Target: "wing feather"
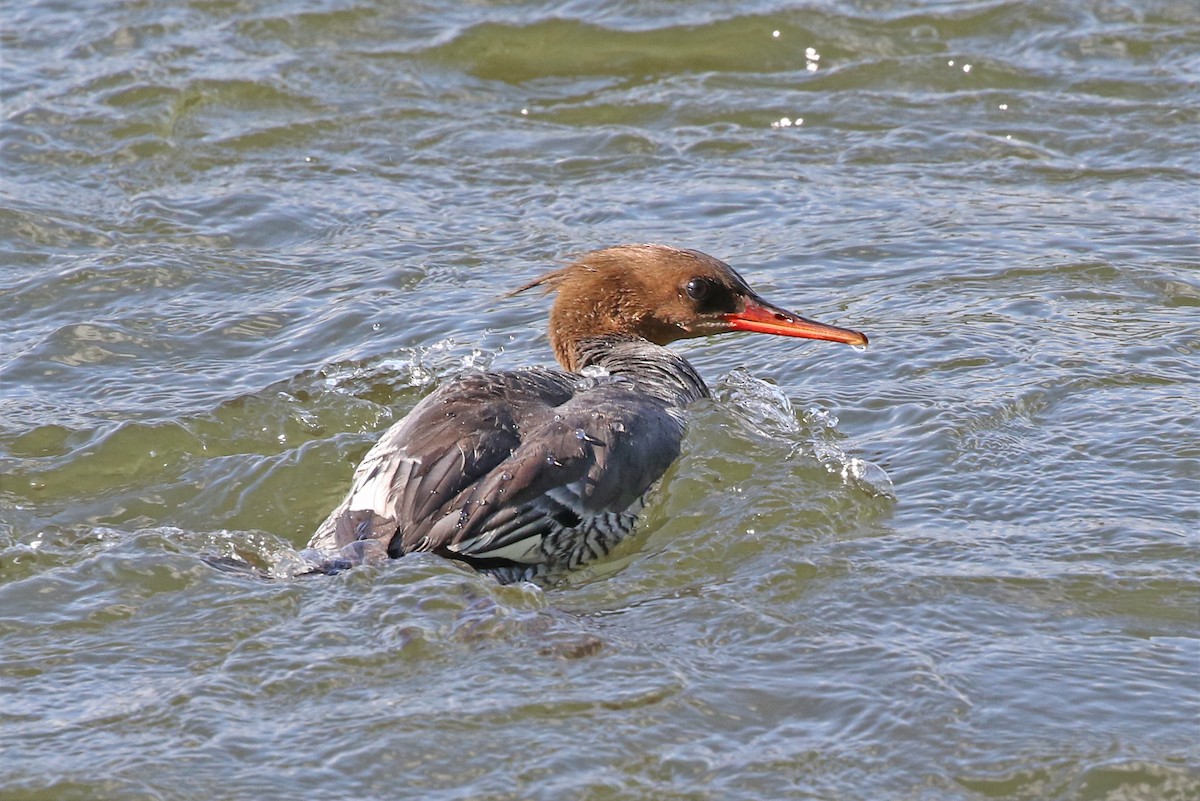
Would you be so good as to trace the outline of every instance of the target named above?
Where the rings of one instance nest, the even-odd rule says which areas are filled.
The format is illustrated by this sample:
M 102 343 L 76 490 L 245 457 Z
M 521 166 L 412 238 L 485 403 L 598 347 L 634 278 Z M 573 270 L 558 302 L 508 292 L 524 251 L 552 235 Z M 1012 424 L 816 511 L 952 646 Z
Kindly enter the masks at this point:
M 627 511 L 656 482 L 678 455 L 684 424 L 667 406 L 617 383 L 582 392 L 555 410 L 525 435 L 513 454 L 465 490 L 446 509 L 445 514 L 426 529 L 420 527 L 404 537 L 401 553 L 419 537 L 429 537 L 430 547 L 465 557 L 513 559 L 514 546 L 525 539 L 531 542 L 515 549 L 527 555 L 519 561 L 536 562 L 546 557 L 533 547 L 555 530 L 574 527 L 599 516 Z
M 538 369 L 503 373 L 468 373 L 458 376 L 418 403 L 406 416 L 388 429 L 368 452 L 354 473 L 348 495 L 329 515 L 311 539 L 308 547 L 320 553 L 332 553 L 365 535 L 388 544 L 397 531 L 411 530 L 416 522 L 439 518 L 445 506 L 510 455 L 520 442 L 519 432 L 526 418 L 543 416 L 546 410 L 569 399 L 579 377 L 558 370 Z M 363 511 L 371 511 L 379 521 L 391 520 L 394 524 L 389 532 L 380 522 L 365 530 L 360 526 Z
M 356 470 L 349 495 L 315 534 L 309 547 L 353 560 L 355 554 L 369 552 L 364 541 L 377 541 L 392 557 L 415 551 L 435 551 L 454 558 L 533 564 L 548 558 L 542 544 L 556 532 L 629 511 L 678 455 L 684 426 L 675 409 L 618 378 L 594 380 L 552 369 L 505 373 L 475 373 L 453 380 L 422 401 L 403 419 L 386 432 Z

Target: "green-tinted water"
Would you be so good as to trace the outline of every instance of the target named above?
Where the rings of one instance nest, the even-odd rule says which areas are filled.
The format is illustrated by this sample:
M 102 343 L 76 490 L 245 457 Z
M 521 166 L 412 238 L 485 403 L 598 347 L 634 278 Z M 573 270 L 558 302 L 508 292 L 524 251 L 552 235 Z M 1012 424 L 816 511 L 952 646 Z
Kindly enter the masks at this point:
M 0 8 L 0 243 L 0 791 L 7 798 L 836 799 L 1190 799 L 1200 797 L 1200 410 L 1196 358 L 1200 337 L 1200 8 L 1193 2 L 697 2 L 400 4 L 318 0 L 302 3 L 4 3 Z M 466 366 L 548 363 L 544 299 L 502 294 L 578 251 L 635 240 L 695 247 L 729 261 L 772 301 L 870 334 L 872 349 L 734 337 L 683 345 L 718 395 L 694 408 L 684 455 L 651 499 L 638 540 L 560 588 L 502 587 L 430 556 L 314 580 L 257 580 L 208 568 L 204 555 L 235 555 L 284 574 L 376 435 L 446 376 Z

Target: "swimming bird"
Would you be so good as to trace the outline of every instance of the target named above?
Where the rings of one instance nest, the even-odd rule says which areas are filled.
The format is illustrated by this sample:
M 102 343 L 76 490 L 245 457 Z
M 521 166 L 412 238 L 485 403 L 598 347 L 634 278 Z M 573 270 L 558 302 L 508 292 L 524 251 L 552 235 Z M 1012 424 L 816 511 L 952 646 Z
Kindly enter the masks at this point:
M 540 276 L 511 294 L 538 288 L 557 294 L 549 319 L 549 339 L 561 369 L 537 367 L 507 371 L 469 371 L 448 380 L 384 433 L 355 470 L 348 495 L 320 526 L 303 554 L 314 572 L 333 572 L 366 562 L 426 551 L 465 563 L 505 583 L 546 577 L 604 556 L 634 528 L 645 495 L 681 452 L 686 406 L 711 394 L 701 376 L 682 356 L 664 346 L 676 340 L 739 331 L 816 339 L 865 346 L 869 340 L 860 332 L 810 321 L 762 300 L 729 265 L 705 253 L 660 245 L 624 245 L 591 252 L 564 268 Z

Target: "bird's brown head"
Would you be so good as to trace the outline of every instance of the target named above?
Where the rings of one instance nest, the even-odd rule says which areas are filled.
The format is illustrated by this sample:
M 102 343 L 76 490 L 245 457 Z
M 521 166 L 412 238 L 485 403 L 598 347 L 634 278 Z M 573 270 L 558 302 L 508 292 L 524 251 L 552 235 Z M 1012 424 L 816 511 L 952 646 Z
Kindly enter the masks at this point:
M 537 287 L 558 292 L 550 317 L 550 338 L 558 361 L 569 370 L 579 370 L 578 343 L 594 339 L 643 339 L 661 345 L 681 339 L 735 331 L 745 331 L 832 341 L 865 346 L 868 338 L 859 332 L 811 321 L 775 306 L 760 298 L 730 266 L 701 252 L 658 245 L 624 245 L 591 252 L 565 268 L 547 274 L 518 289 L 513 294 Z

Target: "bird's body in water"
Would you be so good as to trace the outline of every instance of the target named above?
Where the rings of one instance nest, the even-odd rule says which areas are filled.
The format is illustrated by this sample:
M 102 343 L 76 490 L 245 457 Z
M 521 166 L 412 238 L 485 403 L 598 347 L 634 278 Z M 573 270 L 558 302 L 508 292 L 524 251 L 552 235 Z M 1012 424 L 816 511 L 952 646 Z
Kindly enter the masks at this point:
M 728 265 L 703 253 L 657 245 L 608 247 L 516 290 L 538 287 L 558 293 L 550 318 L 550 340 L 561 368 L 467 372 L 445 383 L 384 434 L 356 469 L 348 496 L 321 525 L 304 553 L 316 572 L 333 572 L 362 563 L 424 550 L 464 562 L 505 582 L 542 577 L 604 556 L 633 529 L 644 495 L 678 456 L 684 432 L 684 408 L 709 394 L 704 381 L 684 358 L 664 346 L 675 340 L 740 330 L 865 345 L 868 339 L 858 332 L 812 322 L 762 301 Z

